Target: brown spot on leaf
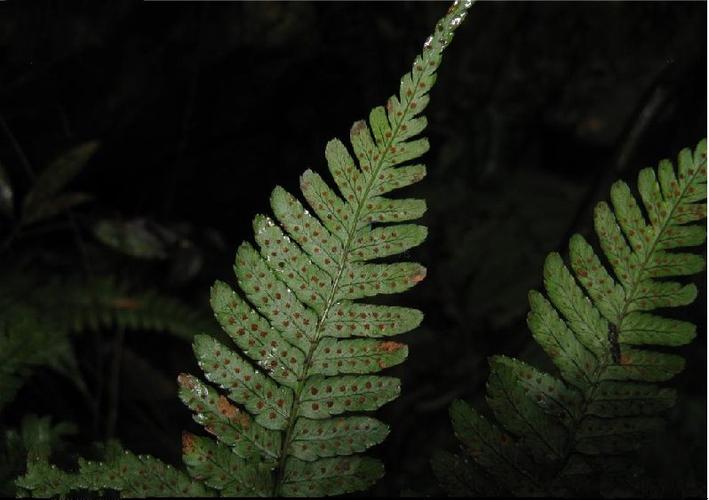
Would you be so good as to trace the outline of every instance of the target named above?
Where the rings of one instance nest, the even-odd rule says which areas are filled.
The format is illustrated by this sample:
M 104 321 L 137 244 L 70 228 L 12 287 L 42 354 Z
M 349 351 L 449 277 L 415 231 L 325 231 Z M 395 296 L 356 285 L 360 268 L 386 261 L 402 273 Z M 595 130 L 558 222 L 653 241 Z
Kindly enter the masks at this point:
M 404 347 L 404 344 L 392 341 L 387 341 L 377 344 L 377 350 L 381 352 L 395 352 L 399 350 Z
M 189 375 L 183 373 L 179 375 L 178 376 L 178 383 L 180 386 L 190 390 L 194 389 L 195 385 L 194 378 Z
M 233 422 L 236 422 L 244 428 L 249 428 L 249 421 L 247 416 L 240 412 L 238 408 L 233 405 L 228 401 L 226 397 L 220 396 L 217 402 L 217 407 L 220 413 Z
M 422 271 L 412 276 L 411 279 L 412 283 L 418 283 L 422 281 L 426 276 L 426 272 L 427 271 L 423 270 Z
M 363 120 L 359 120 L 353 124 L 351 132 L 353 133 L 351 134 L 358 134 L 361 130 L 366 128 L 366 124 Z
M 186 455 L 191 454 L 194 450 L 194 435 L 190 433 L 183 431 L 182 436 L 182 452 Z
M 141 308 L 142 306 L 141 302 L 135 299 L 128 297 L 116 297 L 110 302 L 116 309 L 127 310 L 133 310 Z

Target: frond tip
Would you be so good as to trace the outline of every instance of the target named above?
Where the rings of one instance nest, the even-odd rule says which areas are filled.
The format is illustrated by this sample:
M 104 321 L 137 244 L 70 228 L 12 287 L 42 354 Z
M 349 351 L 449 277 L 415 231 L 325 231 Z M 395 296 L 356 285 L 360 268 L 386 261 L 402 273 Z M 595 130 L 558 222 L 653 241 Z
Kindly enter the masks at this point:
M 535 290 L 529 293 L 530 310 L 527 321 L 534 338 L 554 362 L 561 378 L 545 374 L 520 361 L 504 357 L 492 358 L 487 400 L 500 426 L 490 423 L 463 401 L 451 406 L 452 425 L 478 468 L 497 480 L 504 490 L 517 494 L 597 494 L 598 483 L 591 478 L 604 474 L 604 480 L 613 477 L 609 457 L 635 450 L 643 439 L 663 426 L 658 414 L 674 405 L 676 391 L 653 384 L 669 380 L 685 367 L 682 356 L 653 350 L 649 346 L 675 347 L 691 342 L 697 333 L 694 324 L 650 313 L 656 309 L 686 306 L 696 299 L 697 286 L 671 280 L 703 271 L 704 258 L 679 249 L 703 244 L 706 236 L 705 226 L 697 223 L 706 217 L 706 140 L 702 140 L 693 152 L 686 148 L 679 153 L 676 170 L 668 160 L 661 161 L 657 169 L 646 168 L 639 173 L 637 186 L 640 197 L 639 203 L 628 185 L 620 180 L 611 187 L 611 204 L 600 202 L 594 212 L 594 226 L 603 254 L 602 258 L 580 234 L 572 236 L 569 246 L 570 270 L 559 253 L 550 254 L 544 264 L 545 295 Z M 453 489 L 460 488 L 462 474 L 440 474 L 441 480 L 454 479 Z

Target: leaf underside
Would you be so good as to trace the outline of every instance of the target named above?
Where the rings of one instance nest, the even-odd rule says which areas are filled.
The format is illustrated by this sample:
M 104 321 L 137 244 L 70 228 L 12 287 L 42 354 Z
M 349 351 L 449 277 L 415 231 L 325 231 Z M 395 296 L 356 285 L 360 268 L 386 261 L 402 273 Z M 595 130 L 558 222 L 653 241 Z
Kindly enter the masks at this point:
M 545 294 L 533 290 L 529 295 L 531 309 L 527 321 L 536 342 L 543 348 L 559 371 L 558 377 L 542 372 L 521 361 L 503 356 L 492 357 L 486 397 L 495 419 L 487 419 L 463 400 L 455 402 L 450 410 L 455 432 L 464 445 L 466 458 L 457 461 L 444 457 L 433 468 L 440 471 L 445 463 L 457 470 L 440 473 L 438 478 L 454 492 L 461 490 L 461 478 L 491 477 L 509 493 L 521 495 L 580 494 L 595 495 L 614 474 L 627 482 L 628 463 L 616 458 L 632 450 L 663 425 L 659 414 L 675 403 L 675 391 L 656 384 L 667 381 L 684 368 L 684 358 L 667 352 L 667 348 L 688 344 L 696 336 L 694 324 L 661 316 L 651 311 L 688 305 L 697 297 L 696 285 L 676 282 L 671 279 L 698 273 L 704 269 L 704 258 L 680 249 L 704 244 L 707 229 L 701 222 L 706 216 L 706 139 L 693 150 L 681 150 L 675 169 L 668 159 L 639 173 L 637 186 L 640 202 L 625 182 L 616 182 L 611 189 L 611 204 L 600 202 L 594 211 L 594 227 L 603 254 L 599 254 L 581 235 L 574 235 L 569 242 L 569 268 L 558 253 L 549 254 L 544 265 Z M 651 346 L 663 346 L 663 351 L 653 350 Z M 474 464 L 475 473 L 467 471 Z
M 425 278 L 426 268 L 414 262 L 391 262 L 391 258 L 420 244 L 427 236 L 427 228 L 411 222 L 427 210 L 424 200 L 388 197 L 388 193 L 415 183 L 426 175 L 425 166 L 414 162 L 429 149 L 427 139 L 419 137 L 428 123 L 421 113 L 427 107 L 441 57 L 472 1 L 456 1 L 439 23 L 410 70 L 401 79 L 399 93 L 351 127 L 349 148 L 339 139 L 330 140 L 324 152 L 336 190 L 317 173 L 308 169 L 300 178 L 300 189 L 306 204 L 280 186 L 274 189 L 270 198 L 272 215 L 257 215 L 253 221 L 256 245 L 246 241 L 238 248 L 234 268 L 238 289 L 217 281 L 210 292 L 214 315 L 231 341 L 224 343 L 209 335 L 197 335 L 192 346 L 207 381 L 183 373 L 179 378 L 181 400 L 195 412 L 194 419 L 217 439 L 183 434 L 183 458 L 193 487 L 200 486 L 224 496 L 322 496 L 365 490 L 384 474 L 382 463 L 360 453 L 384 440 L 389 427 L 374 418 L 359 413 L 375 410 L 399 396 L 400 380 L 376 373 L 405 361 L 407 347 L 389 338 L 418 327 L 423 313 L 411 308 L 369 304 L 360 299 L 404 292 Z M 137 492 L 112 483 L 111 488 L 131 495 Z M 21 486 L 32 491 L 29 471 Z
M 217 319 L 238 349 L 202 335 L 194 340 L 195 353 L 208 383 L 191 376 L 181 376 L 181 397 L 196 413 L 196 420 L 217 438 L 218 444 L 239 457 L 243 476 L 242 488 L 258 485 L 257 495 L 316 496 L 342 494 L 368 488 L 384 474 L 381 462 L 358 454 L 385 439 L 389 427 L 374 418 L 353 413 L 372 411 L 399 396 L 400 380 L 376 373 L 405 361 L 407 347 L 389 338 L 414 329 L 423 317 L 416 309 L 368 304 L 359 299 L 405 291 L 425 278 L 425 268 L 414 262 L 381 262 L 420 244 L 427 235 L 426 227 L 409 222 L 420 217 L 426 209 L 424 200 L 387 197 L 388 193 L 423 179 L 426 167 L 413 162 L 428 150 L 428 142 L 419 136 L 427 124 L 422 114 L 443 52 L 469 4 L 456 2 L 439 24 L 410 71 L 402 78 L 399 94 L 371 111 L 368 121 L 357 121 L 350 130 L 350 149 L 336 138 L 326 145 L 325 156 L 336 191 L 318 174 L 308 169 L 300 178 L 300 188 L 307 205 L 279 186 L 270 195 L 272 216 L 257 215 L 253 222 L 256 244 L 244 243 L 239 247 L 234 268 L 239 291 L 220 281 L 212 288 L 211 303 Z M 194 457 L 187 446 L 184 459 L 189 463 Z

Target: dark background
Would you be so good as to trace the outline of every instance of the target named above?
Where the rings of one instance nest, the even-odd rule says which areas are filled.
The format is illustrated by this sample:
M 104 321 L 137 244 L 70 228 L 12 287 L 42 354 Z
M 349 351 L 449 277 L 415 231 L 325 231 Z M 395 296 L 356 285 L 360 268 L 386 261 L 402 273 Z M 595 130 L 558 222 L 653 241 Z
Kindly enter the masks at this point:
M 324 145 L 332 137 L 346 138 L 351 124 L 398 89 L 398 82 L 447 4 L 443 3 L 154 3 L 88 2 L 9 2 L 0 6 L 0 159 L 20 194 L 29 187 L 18 148 L 37 171 L 66 149 L 86 140 L 100 140 L 101 147 L 71 188 L 94 194 L 94 201 L 73 210 L 85 245 L 98 245 L 90 229 L 97 220 L 142 220 L 176 230 L 188 246 L 156 262 L 116 258 L 118 270 L 200 308 L 206 308 L 209 285 L 218 278 L 233 282 L 230 266 L 238 243 L 251 237 L 252 216 L 268 210 L 268 194 L 277 183 L 295 192 L 299 174 L 308 167 L 325 172 Z M 456 450 L 447 415 L 448 403 L 461 396 L 482 406 L 489 354 L 506 353 L 549 367 L 525 326 L 527 290 L 540 287 L 544 255 L 564 248 L 574 231 L 591 236 L 591 210 L 618 177 L 634 183 L 638 171 L 695 144 L 706 135 L 706 3 L 522 3 L 486 2 L 475 5 L 445 56 L 428 110 L 431 150 L 426 156 L 430 176 L 406 194 L 426 197 L 429 240 L 410 254 L 428 268 L 428 277 L 419 287 L 391 302 L 416 306 L 427 314 L 422 328 L 403 337 L 410 347 L 409 361 L 391 373 L 403 377 L 402 396 L 379 413 L 394 429 L 386 442 L 373 451 L 385 460 L 388 474 L 373 490 L 373 495 L 438 492 L 428 461 L 435 449 Z M 117 434 L 126 448 L 180 463 L 180 430 L 197 428 L 176 396 L 175 376 L 182 371 L 199 373 L 188 344 L 169 335 L 128 333 L 124 343 L 134 357 L 123 356 Z M 670 412 L 668 431 L 642 453 L 643 463 L 661 478 L 661 494 L 706 492 L 706 279 L 698 275 L 699 296 L 694 305 L 676 315 L 698 323 L 698 340 L 680 351 L 688 360 L 688 369 L 672 383 L 680 391 L 678 406 Z M 76 447 L 107 437 L 70 384 L 40 370 L 1 417 L 6 425 L 15 425 L 24 413 L 33 412 L 79 423 Z M 55 254 L 58 272 L 82 271 L 82 257 L 71 231 L 57 231 L 19 238 L 9 252 L 15 256 L 39 247 Z M 91 388 L 97 353 L 85 336 L 74 341 Z

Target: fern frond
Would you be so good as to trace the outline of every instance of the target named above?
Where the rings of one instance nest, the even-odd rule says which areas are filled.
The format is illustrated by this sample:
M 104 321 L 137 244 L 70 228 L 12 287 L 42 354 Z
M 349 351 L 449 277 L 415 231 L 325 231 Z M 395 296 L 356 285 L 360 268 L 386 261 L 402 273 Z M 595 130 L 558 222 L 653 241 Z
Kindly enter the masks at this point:
M 193 340 L 195 330 L 209 328 L 214 322 L 207 315 L 155 290 L 142 290 L 109 276 L 86 280 L 82 278 L 66 278 L 42 285 L 38 277 L 25 275 L 25 283 L 17 284 L 22 272 L 4 279 L 0 289 L 0 408 L 12 400 L 23 382 L 39 367 L 49 367 L 70 378 L 79 386 L 83 384 L 70 340 L 70 334 L 103 329 L 117 329 L 166 332 L 185 340 Z
M 153 289 L 139 287 L 111 276 L 103 276 L 88 280 L 80 279 L 66 280 L 48 288 L 45 293 L 61 306 L 54 308 L 54 324 L 75 332 L 94 331 L 101 329 L 117 329 L 164 332 L 186 340 L 192 340 L 194 332 L 210 328 L 214 322 L 204 314 L 174 298 Z
M 15 478 L 24 470 L 27 460 L 47 460 L 52 452 L 63 449 L 65 445 L 64 436 L 75 434 L 77 430 L 75 424 L 68 422 L 61 422 L 54 425 L 50 416 L 39 417 L 33 414 L 24 415 L 19 429 L 5 429 L 0 444 L 0 497 L 14 497 L 16 493 Z
M 406 222 L 420 217 L 426 209 L 424 200 L 387 198 L 385 194 L 418 181 L 425 175 L 425 166 L 409 164 L 428 150 L 427 139 L 417 138 L 427 124 L 422 114 L 442 55 L 471 2 L 456 2 L 437 26 L 436 31 L 401 82 L 400 93 L 370 112 L 369 121 L 356 121 L 350 132 L 351 153 L 343 142 L 335 138 L 327 144 L 325 155 L 337 192 L 316 172 L 308 170 L 301 176 L 300 187 L 309 208 L 280 186 L 273 190 L 270 202 L 274 216 L 257 215 L 253 222 L 256 246 L 246 242 L 238 248 L 234 270 L 243 296 L 221 281 L 212 288 L 211 301 L 216 317 L 239 351 L 205 335 L 195 338 L 194 350 L 208 381 L 227 391 L 226 396 L 192 376 L 180 376 L 181 397 L 197 414 L 195 419 L 244 460 L 256 453 L 263 463 L 270 464 L 268 493 L 279 495 L 331 495 L 366 489 L 384 473 L 380 462 L 355 455 L 382 441 L 388 432 L 386 425 L 371 417 L 338 415 L 375 410 L 399 395 L 400 380 L 372 374 L 405 361 L 408 349 L 401 343 L 380 339 L 408 331 L 419 325 L 423 314 L 413 309 L 356 302 L 366 297 L 403 292 L 425 278 L 425 269 L 415 262 L 379 263 L 377 259 L 397 255 L 421 243 L 427 235 L 426 227 Z M 195 447 L 195 439 L 189 439 L 188 451 Z
M 85 490 L 103 492 L 110 490 L 116 491 L 125 498 L 166 497 L 205 497 L 214 495 L 201 482 L 193 480 L 188 474 L 149 456 L 137 455 L 121 449 L 115 442 L 109 449 L 109 456 L 104 462 L 95 462 L 79 458 L 79 469 L 77 473 L 66 472 L 49 463 L 46 459 L 28 460 L 26 474 L 15 481 L 16 485 L 36 497 L 48 497 L 56 495 L 63 497 L 74 491 Z
M 301 191 L 310 208 L 280 186 L 273 190 L 270 200 L 273 216 L 257 215 L 253 222 L 256 246 L 246 241 L 238 248 L 234 268 L 240 292 L 220 281 L 211 288 L 211 304 L 215 315 L 233 346 L 205 334 L 194 337 L 194 352 L 209 384 L 186 373 L 178 378 L 181 400 L 196 413 L 194 419 L 217 439 L 183 435 L 183 459 L 192 478 L 224 496 L 317 496 L 341 494 L 366 489 L 384 474 L 382 462 L 359 454 L 385 439 L 388 427 L 374 418 L 350 413 L 376 410 L 399 395 L 400 380 L 373 374 L 404 361 L 408 348 L 387 338 L 414 329 L 422 319 L 422 313 L 410 308 L 368 304 L 359 299 L 405 291 L 425 278 L 426 269 L 415 262 L 382 263 L 381 258 L 395 256 L 423 242 L 427 233 L 426 227 L 407 222 L 422 216 L 426 208 L 424 200 L 385 197 L 388 193 L 423 179 L 426 167 L 412 162 L 428 151 L 428 141 L 418 137 L 428 124 L 421 114 L 426 107 L 442 56 L 473 0 L 458 0 L 451 7 L 401 81 L 399 93 L 371 111 L 368 121 L 356 121 L 350 132 L 351 152 L 341 140 L 331 139 L 324 152 L 337 192 L 318 174 L 308 169 L 300 178 Z M 78 483 L 74 486 L 95 490 L 102 482 Z M 60 477 L 54 484 L 58 488 L 67 484 Z
M 490 422 L 465 402 L 458 401 L 450 408 L 454 429 L 473 462 L 514 494 L 567 494 L 580 491 L 579 479 L 584 477 L 586 486 L 594 484 L 588 478 L 615 471 L 619 464 L 613 457 L 636 449 L 643 439 L 663 426 L 659 413 L 675 404 L 675 391 L 654 383 L 668 381 L 685 367 L 683 357 L 654 349 L 650 346 L 672 347 L 688 344 L 696 335 L 696 327 L 689 322 L 666 318 L 650 311 L 687 305 L 697 297 L 697 286 L 669 280 L 676 277 L 695 274 L 704 269 L 704 258 L 678 249 L 700 245 L 705 242 L 706 228 L 697 222 L 706 217 L 706 140 L 701 141 L 693 152 L 687 149 L 680 152 L 676 170 L 668 160 L 661 161 L 657 170 L 646 168 L 638 176 L 639 203 L 626 183 L 618 181 L 611 188 L 611 204 L 599 202 L 594 214 L 595 231 L 603 253 L 601 257 L 581 235 L 572 236 L 569 246 L 570 270 L 558 253 L 549 254 L 544 267 L 545 294 L 531 291 L 528 324 L 535 339 L 558 368 L 560 379 L 542 372 L 521 361 L 499 355 L 490 360 L 491 372 L 487 387 L 487 401 L 498 423 Z
M 40 315 L 34 309 L 23 306 L 18 306 L 9 311 L 5 311 L 3 316 L 0 320 L 0 409 L 13 400 L 17 391 L 38 366 L 51 366 L 58 367 L 57 363 L 69 364 L 74 361 L 72 349 L 67 336 L 63 331 L 54 329 L 52 324 L 41 319 Z
M 103 329 L 117 329 L 165 332 L 186 340 L 192 340 L 195 331 L 209 329 L 215 323 L 208 315 L 150 287 L 146 287 L 109 275 L 98 276 L 87 279 L 79 276 L 65 276 L 46 283 L 46 278 L 27 269 L 15 273 L 0 286 L 0 308 L 4 318 L 22 316 L 13 311 L 35 309 L 35 316 L 41 316 L 51 330 L 78 333 Z

